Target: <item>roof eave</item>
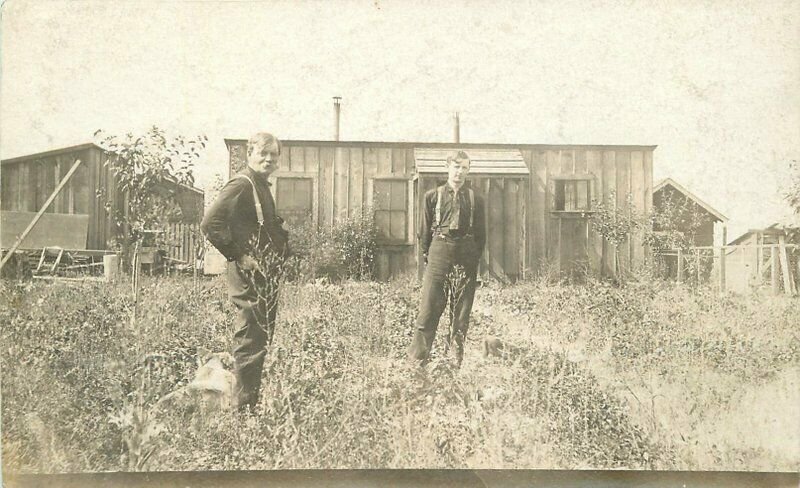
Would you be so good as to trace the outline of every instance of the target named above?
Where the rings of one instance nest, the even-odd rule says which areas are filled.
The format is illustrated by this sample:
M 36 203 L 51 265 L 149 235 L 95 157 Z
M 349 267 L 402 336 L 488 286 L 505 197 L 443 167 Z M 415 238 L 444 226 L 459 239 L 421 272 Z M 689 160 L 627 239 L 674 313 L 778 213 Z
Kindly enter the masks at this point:
M 308 144 L 329 146 L 344 145 L 394 145 L 427 147 L 431 148 L 440 147 L 456 148 L 460 147 L 469 148 L 482 148 L 515 149 L 524 148 L 528 149 L 565 148 L 587 148 L 608 149 L 647 150 L 652 151 L 656 149 L 658 145 L 586 144 L 547 144 L 525 143 L 488 143 L 474 142 L 464 143 L 427 141 L 429 142 L 415 141 L 349 141 L 285 139 L 281 139 L 281 143 L 287 145 L 301 145 Z M 245 144 L 248 139 L 234 138 L 224 138 L 225 143 L 227 148 L 234 144 Z
M 92 148 L 103 149 L 99 146 L 93 143 L 84 143 L 82 144 L 76 145 L 63 148 L 24 155 L 11 158 L 3 159 L 0 164 L 11 164 L 29 160 L 39 159 L 75 152 L 81 151 Z
M 669 185 L 682 193 L 704 209 L 718 221 L 724 224 L 730 220 L 727 217 L 716 210 L 693 193 L 675 181 L 671 178 L 666 178 L 659 181 L 653 188 L 653 194 L 654 194 L 666 186 Z

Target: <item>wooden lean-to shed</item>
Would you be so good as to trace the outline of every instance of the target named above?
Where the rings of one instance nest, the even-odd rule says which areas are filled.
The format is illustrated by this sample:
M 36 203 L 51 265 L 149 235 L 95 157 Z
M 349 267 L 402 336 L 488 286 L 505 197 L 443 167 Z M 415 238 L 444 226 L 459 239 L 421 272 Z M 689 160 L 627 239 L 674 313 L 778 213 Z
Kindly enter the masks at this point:
M 800 245 L 800 227 L 795 223 L 776 223 L 764 228 L 749 230 L 726 245 L 726 286 L 728 290 L 743 293 L 765 286 L 772 286 L 776 291 L 782 284 L 786 290 L 784 277 L 787 276 L 800 286 L 800 251 L 795 246 Z M 785 255 L 781 256 L 781 247 L 788 245 L 793 247 L 783 251 Z
M 692 233 L 692 246 L 714 246 L 715 225 L 726 225 L 729 219 L 672 178 L 666 178 L 655 184 L 653 191 L 653 201 L 654 209 L 658 211 L 666 211 L 668 205 L 676 206 L 680 211 L 676 218 L 676 230 L 689 234 L 692 225 L 696 226 Z M 692 220 L 700 220 L 693 224 Z
M 693 263 L 696 279 L 703 281 L 707 280 L 711 277 L 714 264 L 714 251 L 710 247 L 715 245 L 715 238 L 717 226 L 721 226 L 721 233 L 724 239 L 728 218 L 715 209 L 695 194 L 671 178 L 666 178 L 655 184 L 653 191 L 653 208 L 664 215 L 671 215 L 670 229 L 659 228 L 657 223 L 653 230 L 657 232 L 664 231 L 676 231 L 688 238 L 691 246 L 709 247 L 705 249 L 696 249 L 693 254 L 686 255 L 681 276 L 689 276 L 692 268 L 688 264 Z M 664 267 L 665 276 L 678 279 L 678 255 L 670 252 L 661 256 Z
M 329 226 L 369 205 L 374 206 L 381 238 L 377 272 L 382 279 L 419 269 L 418 227 L 421 198 L 425 191 L 446 180 L 444 162 L 448 153 L 463 150 L 472 157 L 471 185 L 482 194 L 487 205 L 487 246 L 481 262 L 481 272 L 510 280 L 548 269 L 564 273 L 570 273 L 586 269 L 598 275 L 613 275 L 614 248 L 595 232 L 589 222 L 594 200 L 608 202 L 615 193 L 614 205 L 624 206 L 629 193 L 636 209 L 644 214 L 652 208 L 652 175 L 654 146 L 611 146 L 335 141 L 285 140 L 278 171 L 274 174 L 273 187 L 278 213 L 290 220 L 308 216 L 315 226 Z M 622 269 L 632 269 L 643 263 L 647 252 L 639 235 L 622 244 L 619 252 Z M 229 154 L 229 170 L 232 175 L 246 165 L 246 139 L 225 139 Z
M 2 160 L 0 164 L 0 247 L 7 249 L 11 247 L 46 201 L 78 158 L 81 162 L 76 171 L 46 210 L 42 217 L 21 244 L 19 249 L 28 250 L 56 247 L 91 254 L 95 251 L 100 254 L 109 249 L 112 239 L 120 232 L 104 204 L 106 200 L 112 202 L 111 212 L 124 211 L 124 196 L 119 189 L 112 171 L 106 166 L 107 156 L 102 148 L 91 143 Z M 171 257 L 189 262 L 193 260 L 195 243 L 187 226 L 196 225 L 202 217 L 204 193 L 199 189 L 175 183 L 172 191 L 176 189 L 184 220 L 165 230 L 168 240 L 174 243 L 169 251 Z

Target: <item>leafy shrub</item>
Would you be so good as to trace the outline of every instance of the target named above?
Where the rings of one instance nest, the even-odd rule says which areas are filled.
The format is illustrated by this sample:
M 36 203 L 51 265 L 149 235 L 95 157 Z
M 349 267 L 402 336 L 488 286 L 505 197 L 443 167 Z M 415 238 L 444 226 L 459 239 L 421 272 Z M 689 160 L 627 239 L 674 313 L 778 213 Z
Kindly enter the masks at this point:
M 312 221 L 308 220 L 301 224 L 290 228 L 290 242 L 294 257 L 289 266 L 291 279 L 303 280 L 325 278 L 333 282 L 349 279 L 358 280 L 369 280 L 374 278 L 377 254 L 377 229 L 373 212 L 367 208 L 339 220 L 333 227 L 317 229 Z

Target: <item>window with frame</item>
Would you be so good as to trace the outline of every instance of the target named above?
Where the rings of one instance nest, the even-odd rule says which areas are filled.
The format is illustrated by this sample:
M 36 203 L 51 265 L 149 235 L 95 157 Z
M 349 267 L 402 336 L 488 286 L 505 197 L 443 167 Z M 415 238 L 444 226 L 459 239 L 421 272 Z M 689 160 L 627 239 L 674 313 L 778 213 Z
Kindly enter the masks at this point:
M 580 212 L 591 210 L 591 202 L 592 198 L 591 191 L 591 179 L 556 179 L 554 182 L 554 202 L 553 211 Z
M 21 168 L 19 164 L 4 165 L 2 169 L 2 175 L 0 175 L 0 181 L 2 185 L 2 192 L 0 195 L 0 207 L 6 211 L 16 211 L 21 210 L 20 205 L 20 194 L 19 177 Z
M 69 184 L 70 185 L 68 197 L 69 201 L 68 206 L 68 213 L 77 214 L 88 214 L 90 203 L 89 170 L 86 164 L 81 164 L 74 173 Z
M 389 242 L 406 243 L 408 238 L 408 180 L 375 180 L 373 190 L 373 200 L 379 239 Z
M 300 177 L 278 177 L 276 185 L 276 213 L 283 218 L 288 226 L 295 227 L 301 226 L 312 220 L 313 204 L 313 179 Z

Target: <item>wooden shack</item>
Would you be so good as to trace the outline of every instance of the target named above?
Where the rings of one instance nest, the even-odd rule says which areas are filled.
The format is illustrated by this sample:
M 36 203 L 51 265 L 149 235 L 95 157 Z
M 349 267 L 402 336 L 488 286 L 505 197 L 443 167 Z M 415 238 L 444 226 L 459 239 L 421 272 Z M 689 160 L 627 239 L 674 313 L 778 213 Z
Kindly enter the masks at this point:
M 488 244 L 481 263 L 481 271 L 513 280 L 548 268 L 567 273 L 586 268 L 599 275 L 613 275 L 614 248 L 593 230 L 589 222 L 594 200 L 606 202 L 615 194 L 615 204 L 623 205 L 629 193 L 637 210 L 648 213 L 652 204 L 652 175 L 654 146 L 621 146 L 332 141 L 285 140 L 278 171 L 274 175 L 276 205 L 279 213 L 291 215 L 310 215 L 315 226 L 328 226 L 368 205 L 374 205 L 381 235 L 378 269 L 381 279 L 419 268 L 417 242 L 419 205 L 425 190 L 444 180 L 443 163 L 447 153 L 464 150 L 474 158 L 470 184 L 484 195 L 487 207 Z M 646 251 L 639 237 L 635 236 L 621 245 L 620 257 L 622 269 L 630 269 L 644 262 Z M 246 165 L 246 139 L 226 139 L 229 155 L 229 171 L 234 174 Z
M 785 290 L 784 277 L 795 280 L 800 286 L 800 253 L 796 247 L 800 242 L 798 226 L 790 227 L 776 223 L 764 228 L 749 230 L 730 242 L 725 249 L 726 256 L 725 279 L 728 290 L 743 293 L 762 287 L 771 287 L 776 290 L 783 285 Z M 793 247 L 787 250 L 785 248 L 787 244 Z M 781 257 L 781 251 L 786 254 Z
M 655 184 L 653 191 L 653 206 L 656 211 L 663 210 L 669 204 L 675 205 L 682 211 L 677 215 L 676 230 L 691 234 L 693 246 L 714 246 L 717 226 L 726 226 L 728 218 L 683 186 L 671 178 L 666 178 Z M 699 220 L 694 231 L 690 232 L 693 216 Z
M 28 236 L 21 244 L 20 249 L 41 249 L 47 247 L 59 247 L 70 250 L 91 252 L 109 250 L 112 239 L 119 231 L 104 204 L 105 200 L 113 202 L 111 212 L 124 208 L 124 197 L 111 170 L 106 166 L 107 156 L 102 147 L 89 143 L 0 161 L 0 247 L 8 249 L 32 220 L 77 159 L 81 159 L 81 164 Z M 169 250 L 169 256 L 191 262 L 195 244 L 190 227 L 197 224 L 202 217 L 204 193 L 199 189 L 174 183 L 184 220 L 164 230 L 173 244 Z M 106 197 L 98 197 L 98 191 Z
M 685 187 L 671 178 L 666 178 L 655 184 L 653 191 L 653 207 L 657 212 L 670 213 L 674 220 L 670 230 L 679 232 L 687 237 L 691 246 L 710 247 L 706 249 L 696 249 L 693 254 L 685 256 L 682 276 L 690 276 L 700 281 L 706 281 L 710 279 L 715 262 L 712 246 L 716 245 L 717 236 L 725 236 L 728 218 Z M 660 256 L 663 264 L 665 277 L 678 279 L 678 255 L 670 253 Z M 656 225 L 654 231 L 666 231 Z

